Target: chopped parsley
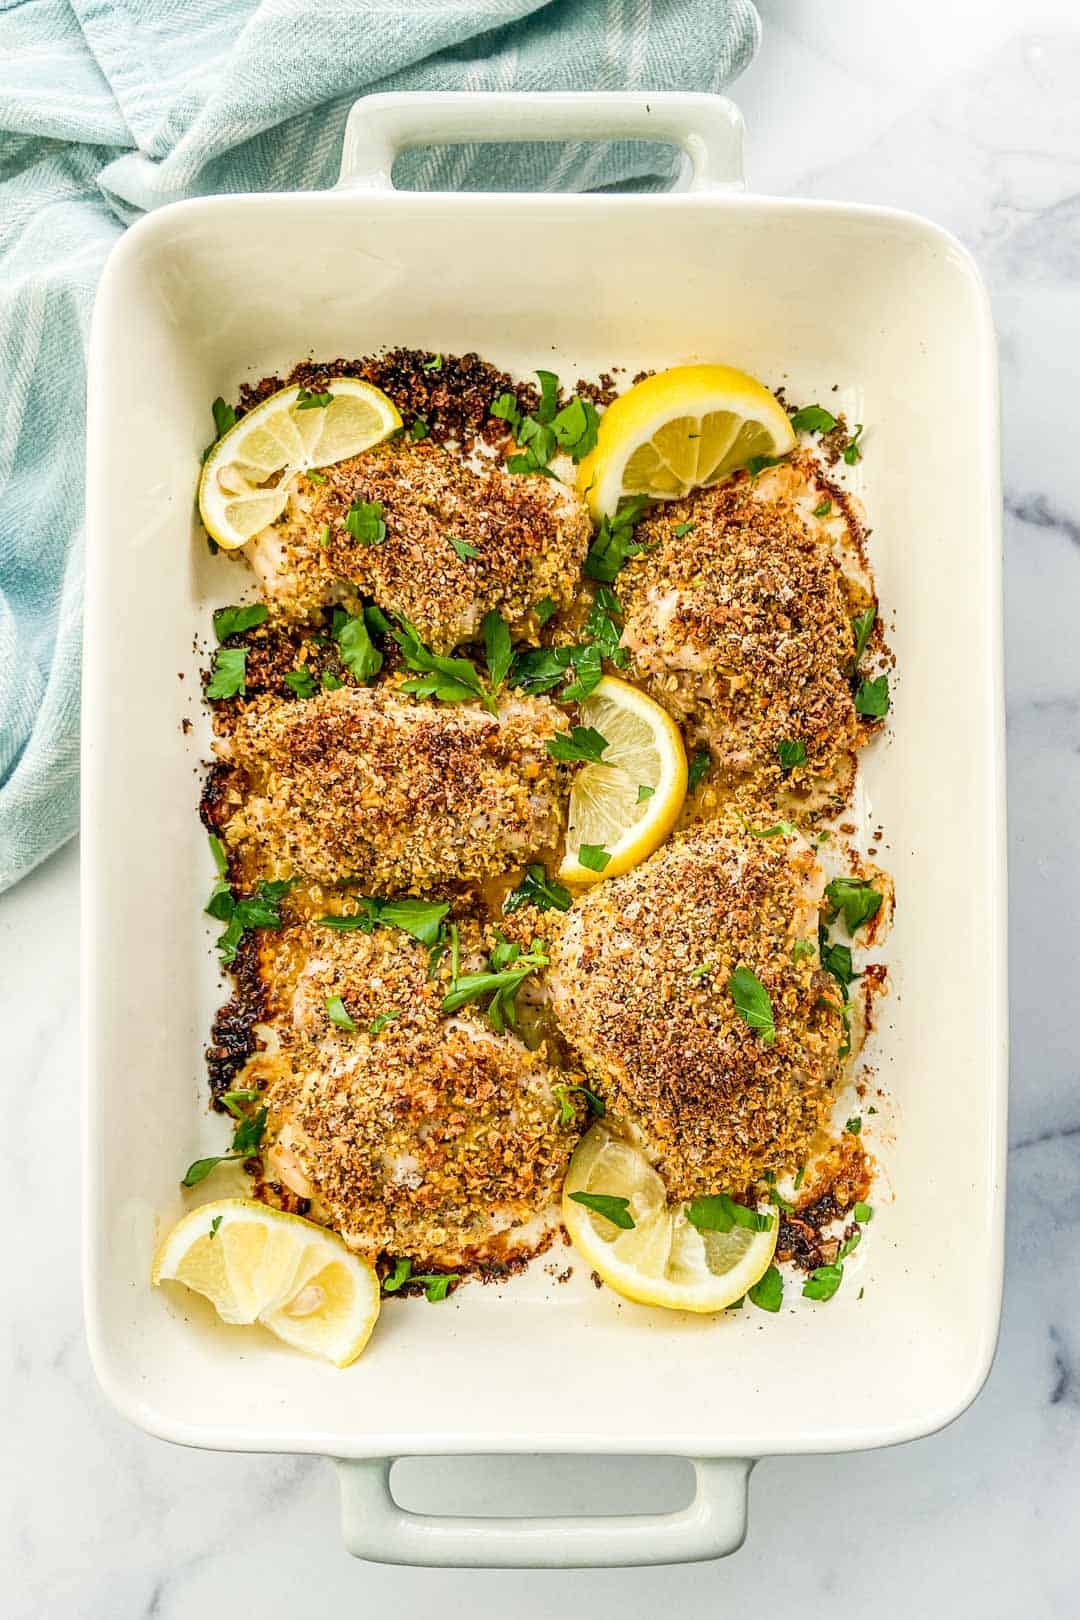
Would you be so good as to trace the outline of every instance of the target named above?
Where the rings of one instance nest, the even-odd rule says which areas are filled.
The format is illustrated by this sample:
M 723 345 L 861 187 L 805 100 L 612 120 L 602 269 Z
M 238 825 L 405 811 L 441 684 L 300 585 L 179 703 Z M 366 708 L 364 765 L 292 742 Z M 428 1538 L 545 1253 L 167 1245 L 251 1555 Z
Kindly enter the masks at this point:
M 223 1217 L 218 1215 L 213 1218 L 211 1222 L 208 1236 L 211 1241 L 216 1237 L 219 1228 L 222 1222 Z
M 448 541 L 460 559 L 465 560 L 477 558 L 479 554 L 475 547 L 459 537 L 454 535 L 447 535 Z
M 604 1116 L 606 1109 L 604 1102 L 594 1092 L 579 1084 L 556 1083 L 552 1087 L 552 1093 L 560 1106 L 559 1125 L 568 1125 L 576 1119 L 576 1108 L 571 1099 L 572 1094 L 577 1093 L 582 1096 L 593 1113 L 600 1117 Z
M 780 820 L 768 828 L 760 830 L 749 827 L 746 829 L 752 836 L 765 839 L 778 836 L 789 837 L 796 835 L 797 829 L 793 824 L 785 820 Z
M 863 424 L 856 424 L 854 432 L 848 441 L 842 453 L 844 462 L 848 465 L 855 465 L 861 458 L 861 450 L 859 441 L 864 430 Z
M 431 360 L 423 362 L 421 369 L 430 372 L 437 372 L 442 370 L 443 366 L 443 355 L 440 353 L 436 353 Z
M 253 1117 L 242 1119 L 237 1123 L 229 1153 L 194 1161 L 189 1167 L 181 1181 L 183 1187 L 191 1188 L 201 1183 L 221 1163 L 243 1160 L 257 1151 L 261 1145 L 269 1109 L 263 1105 Z
M 770 1265 L 762 1277 L 746 1291 L 752 1304 L 765 1311 L 776 1314 L 780 1309 L 783 1297 L 783 1278 L 776 1265 Z
M 832 501 L 826 497 L 813 511 L 812 515 L 816 518 L 824 518 L 830 515 L 832 511 Z
M 600 416 L 592 402 L 575 395 L 562 409 L 558 409 L 558 379 L 551 371 L 537 370 L 542 397 L 535 416 L 523 415 L 515 395 L 505 391 L 492 405 L 491 414 L 507 423 L 518 447 L 518 453 L 509 457 L 506 463 L 507 470 L 516 474 L 538 474 L 553 477 L 548 465 L 557 450 L 569 454 L 576 464 L 595 447 Z
M 689 762 L 687 777 L 687 793 L 694 792 L 708 772 L 711 765 L 711 755 L 707 748 L 702 747 L 695 750 Z
M 298 392 L 296 403 L 296 409 L 301 410 L 328 407 L 332 402 L 335 396 L 330 392 L 311 392 L 301 387 Z
M 225 877 L 228 871 L 228 857 L 221 839 L 216 834 L 209 834 L 208 841 L 211 854 L 220 877 Z
M 579 846 L 577 853 L 577 857 L 580 864 L 587 869 L 598 872 L 603 872 L 611 860 L 611 853 L 602 846 L 584 843 Z
M 782 456 L 758 455 L 750 458 L 745 464 L 747 472 L 755 479 L 766 469 L 779 464 L 786 458 Z
M 737 1203 L 726 1193 L 697 1197 L 686 1205 L 686 1219 L 700 1231 L 727 1233 L 737 1226 L 756 1232 L 764 1232 L 771 1229 L 774 1219 L 770 1212 L 760 1213 Z
M 355 1032 L 358 1027 L 349 1014 L 340 995 L 335 995 L 325 998 L 325 1008 L 328 1019 L 338 1027 L 346 1031 Z
M 743 965 L 739 965 L 732 973 L 727 983 L 727 988 L 741 1017 L 748 1027 L 760 1032 L 763 1045 L 770 1045 L 775 1041 L 776 1031 L 771 1001 L 766 990 L 754 973 Z
M 827 1301 L 835 1295 L 843 1279 L 843 1264 L 835 1263 L 819 1267 L 812 1271 L 804 1283 L 802 1290 L 803 1297 L 817 1301 Z
M 246 931 L 260 927 L 281 928 L 280 902 L 292 886 L 291 881 L 260 882 L 253 896 L 237 899 L 224 879 L 219 879 L 211 894 L 205 909 L 209 915 L 227 924 L 217 943 L 217 947 L 223 963 L 230 963 L 235 959 L 240 939 Z
M 407 1283 L 423 1284 L 427 1301 L 432 1303 L 444 1300 L 453 1286 L 461 1279 L 458 1273 L 439 1273 L 425 1274 L 413 1273 L 411 1259 L 400 1257 L 395 1260 L 393 1272 L 382 1280 L 383 1293 L 396 1293 Z
M 692 969 L 689 977 L 697 979 L 704 978 L 715 969 L 715 963 L 711 961 L 705 961 Z
M 216 652 L 211 677 L 205 689 L 205 696 L 211 700 L 225 699 L 246 693 L 246 648 L 231 648 L 221 647 Z
M 260 1094 L 258 1090 L 252 1089 L 242 1089 L 240 1090 L 229 1090 L 223 1093 L 220 1100 L 227 1111 L 236 1119 L 244 1118 L 244 1107 L 251 1102 L 258 1100 Z
M 815 947 L 812 941 L 808 939 L 802 938 L 795 941 L 791 950 L 791 958 L 794 962 L 815 956 Z
M 873 1216 L 873 1210 L 871 1206 L 864 1202 L 860 1201 L 855 1203 L 853 1211 L 853 1217 L 856 1222 L 863 1225 L 869 1223 Z
M 846 945 L 833 943 L 828 940 L 823 931 L 819 934 L 821 966 L 833 976 L 841 987 L 843 998 L 846 1002 L 848 989 L 853 980 L 860 976 L 853 968 L 850 948 Z
M 692 521 L 687 521 L 676 524 L 672 532 L 675 538 L 682 538 L 696 528 L 696 523 Z
M 855 1136 L 861 1136 L 862 1120 L 860 1116 L 853 1116 L 846 1121 L 844 1128 L 845 1133 Z
M 778 742 L 777 747 L 778 759 L 783 770 L 789 771 L 806 763 L 807 753 L 805 745 L 801 740 L 793 739 L 785 739 Z
M 880 909 L 883 897 L 868 880 L 847 876 L 831 880 L 825 887 L 825 897 L 829 907 L 829 921 L 842 914 L 848 933 L 852 934 L 864 923 L 872 919 Z
M 582 761 L 594 763 L 604 763 L 602 756 L 608 745 L 606 738 L 595 728 L 574 725 L 569 734 L 559 734 L 549 739 L 546 745 L 547 751 L 552 758 L 562 763 L 572 763 Z
M 857 688 L 854 698 L 856 712 L 865 717 L 874 719 L 884 717 L 888 712 L 890 704 L 888 677 L 884 674 L 874 679 L 864 679 Z
M 644 784 L 639 784 L 637 792 L 637 803 L 643 803 L 655 795 L 655 788 Z
M 320 678 L 323 689 L 327 691 L 333 691 L 339 689 L 345 684 L 340 678 L 329 671 L 323 671 Z
M 401 1013 L 397 1011 L 378 1014 L 369 1027 L 369 1034 L 374 1037 L 378 1036 L 389 1024 L 401 1017 Z
M 493 610 L 486 614 L 482 623 L 486 659 L 492 691 L 497 691 L 506 680 L 513 658 L 513 653 L 510 632 L 505 620 L 497 611 Z
M 400 648 L 406 665 L 422 677 L 403 683 L 401 690 L 420 697 L 433 697 L 442 702 L 468 702 L 479 698 L 492 714 L 496 712 L 494 692 L 486 687 L 472 659 L 434 654 L 423 645 L 415 628 L 408 620 L 400 618 L 400 627 L 391 631 Z M 502 618 L 497 614 L 487 614 L 484 622 L 486 639 L 489 621 Z
M 285 674 L 284 681 L 297 697 L 303 699 L 313 698 L 316 692 L 316 687 L 312 672 L 308 667 L 302 666 Z
M 870 637 L 876 618 L 876 608 L 872 605 L 862 613 L 854 617 L 851 622 L 855 643 L 854 662 L 853 667 L 857 668 Z
M 410 1279 L 412 1268 L 412 1261 L 405 1257 L 399 1257 L 395 1260 L 393 1271 L 382 1280 L 382 1290 L 386 1293 L 395 1293 Z
M 327 475 L 315 469 L 308 469 L 305 475 L 309 481 L 317 485 L 322 485 L 328 482 Z
M 860 1243 L 862 1236 L 861 1230 L 857 1227 L 852 1235 L 843 1242 L 837 1254 L 837 1261 L 841 1262 L 849 1256 Z
M 558 604 L 549 596 L 545 596 L 536 603 L 533 610 L 541 627 L 543 627 L 558 610 Z
M 219 396 L 213 402 L 211 408 L 214 423 L 215 435 L 204 451 L 201 459 L 204 463 L 219 440 L 235 425 L 238 418 L 235 409 Z
M 381 544 L 386 539 L 387 531 L 383 517 L 384 509 L 381 503 L 360 501 L 351 503 L 345 521 L 345 528 L 358 542 L 366 546 Z
M 503 903 L 503 913 L 510 914 L 527 905 L 532 905 L 541 910 L 569 911 L 572 903 L 572 897 L 568 889 L 554 880 L 549 878 L 542 863 L 529 864 L 519 885 L 506 896 Z
M 409 435 L 413 442 L 419 442 L 429 436 L 430 430 L 428 422 L 423 417 L 419 416 L 414 419 L 409 431 Z
M 331 537 L 331 531 L 330 527 L 327 523 L 320 530 L 319 542 L 322 549 L 327 549 L 329 545 Z
M 218 642 L 224 642 L 228 637 L 239 634 L 264 622 L 268 616 L 268 608 L 260 602 L 241 606 L 229 606 L 216 610 L 213 614 L 213 625 Z
M 440 1005 L 444 1013 L 453 1013 L 466 1004 L 488 998 L 485 1010 L 490 1023 L 497 1033 L 502 1033 L 506 1027 L 517 1029 L 516 997 L 525 979 L 534 971 L 549 964 L 543 942 L 536 941 L 526 954 L 517 943 L 510 943 L 497 934 L 498 945 L 490 954 L 487 971 L 459 975 L 455 939 L 451 989 Z
M 377 925 L 398 928 L 426 946 L 434 946 L 439 939 L 443 919 L 450 909 L 449 902 L 435 902 L 409 898 L 385 900 L 362 896 L 357 898 L 361 909 L 356 915 L 323 916 L 318 919 L 319 924 L 340 931 L 357 931 L 372 933 Z
M 645 511 L 648 503 L 644 496 L 635 496 L 625 503 L 620 511 L 612 517 L 604 516 L 586 557 L 583 570 L 588 578 L 611 584 L 625 563 L 642 553 L 643 547 L 634 541 L 633 535 L 635 526 Z
M 622 1196 L 579 1192 L 569 1194 L 572 1200 L 593 1212 L 605 1218 L 618 1228 L 625 1230 L 635 1229 L 635 1222 L 629 1211 L 629 1199 Z
M 815 404 L 798 409 L 791 417 L 791 426 L 795 432 L 827 433 L 833 431 L 837 425 L 837 418 L 825 408 Z
M 363 613 L 351 616 L 339 607 L 334 609 L 332 633 L 338 645 L 341 660 L 346 669 L 358 680 L 365 681 L 376 675 L 383 665 L 383 655 L 372 641 L 366 617 Z

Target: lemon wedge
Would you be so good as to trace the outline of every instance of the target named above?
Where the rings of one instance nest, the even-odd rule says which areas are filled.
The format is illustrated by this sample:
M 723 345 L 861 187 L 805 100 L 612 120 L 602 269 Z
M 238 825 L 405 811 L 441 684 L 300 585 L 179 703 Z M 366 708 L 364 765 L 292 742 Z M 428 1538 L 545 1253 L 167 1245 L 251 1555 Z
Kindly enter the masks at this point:
M 152 1282 L 178 1281 L 209 1299 L 224 1322 L 235 1324 L 261 1323 L 291 1346 L 344 1367 L 359 1356 L 372 1332 L 380 1307 L 380 1285 L 373 1267 L 350 1251 L 338 1237 L 314 1223 L 248 1199 L 225 1199 L 207 1203 L 182 1218 L 161 1242 L 153 1265 Z
M 728 1232 L 700 1230 L 688 1220 L 687 1206 L 669 1206 L 662 1180 L 639 1147 L 598 1123 L 591 1128 L 572 1155 L 564 1187 L 562 1215 L 573 1244 L 602 1279 L 624 1298 L 638 1303 L 705 1314 L 723 1310 L 742 1297 L 764 1275 L 773 1260 L 779 1223 L 774 1214 L 766 1231 L 755 1231 L 736 1224 Z M 633 1226 L 615 1224 L 607 1215 L 578 1201 L 575 1194 L 602 1204 L 614 1198 L 611 1212 Z
M 379 443 L 401 427 L 401 417 L 390 399 L 376 387 L 357 378 L 331 378 L 320 393 L 311 394 L 295 386 L 276 391 L 236 423 L 213 447 L 203 467 L 198 493 L 199 515 L 209 535 L 224 549 L 237 549 L 282 514 L 295 476 L 357 455 Z M 311 403 L 329 396 L 329 404 Z
M 718 483 L 756 456 L 780 456 L 793 449 L 796 439 L 785 411 L 765 385 L 743 372 L 721 364 L 674 367 L 643 379 L 613 401 L 601 417 L 596 446 L 578 467 L 578 487 L 596 520 L 614 514 L 621 498 L 640 494 L 656 500 L 680 498 L 695 489 Z
M 614 677 L 604 677 L 581 705 L 581 725 L 596 729 L 606 741 L 601 763 L 587 763 L 577 772 L 571 789 L 566 852 L 558 874 L 562 880 L 583 884 L 625 872 L 651 854 L 672 830 L 684 802 L 687 784 L 687 762 L 681 733 L 664 709 L 636 688 Z

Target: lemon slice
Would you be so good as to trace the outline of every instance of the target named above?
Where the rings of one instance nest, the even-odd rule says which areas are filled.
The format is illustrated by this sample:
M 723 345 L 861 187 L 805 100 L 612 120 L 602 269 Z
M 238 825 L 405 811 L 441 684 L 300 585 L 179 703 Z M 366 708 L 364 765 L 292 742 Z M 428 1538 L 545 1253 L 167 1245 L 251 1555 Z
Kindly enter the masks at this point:
M 208 533 L 222 549 L 237 549 L 282 514 L 295 475 L 352 457 L 379 443 L 401 427 L 401 417 L 390 399 L 375 386 L 358 379 L 337 376 L 325 383 L 323 392 L 333 396 L 326 406 L 301 405 L 299 386 L 288 387 L 269 396 L 231 428 L 214 446 L 203 468 L 198 495 L 200 517 Z
M 687 790 L 687 761 L 679 728 L 662 708 L 636 688 L 616 678 L 605 676 L 581 706 L 581 725 L 594 728 L 607 740 L 602 763 L 583 765 L 575 777 L 571 791 L 566 853 L 558 875 L 565 881 L 589 883 L 625 872 L 648 856 L 667 837 L 678 818 Z M 611 857 L 599 871 L 584 864 L 579 853 L 583 845 L 601 849 Z
M 786 412 L 770 391 L 750 375 L 725 365 L 700 365 L 671 368 L 642 380 L 612 402 L 601 417 L 596 446 L 578 467 L 578 487 L 596 520 L 614 514 L 621 498 L 641 494 L 657 500 L 679 498 L 696 489 L 717 483 L 758 455 L 785 455 L 797 442 Z
M 687 1219 L 686 1207 L 668 1205 L 664 1184 L 639 1147 L 598 1123 L 591 1128 L 573 1154 L 565 1180 L 562 1217 L 575 1247 L 609 1287 L 633 1302 L 701 1313 L 719 1312 L 735 1302 L 764 1275 L 774 1257 L 779 1225 L 774 1216 L 768 1230 L 760 1233 L 735 1224 L 730 1232 L 700 1231 Z M 572 1198 L 575 1193 L 627 1199 L 633 1227 L 626 1230 Z
M 262 1323 L 287 1344 L 343 1367 L 360 1355 L 372 1331 L 380 1309 L 380 1283 L 371 1265 L 351 1252 L 338 1237 L 314 1223 L 248 1199 L 225 1199 L 205 1204 L 182 1218 L 160 1244 L 152 1269 L 153 1284 L 176 1280 L 208 1298 L 224 1321 L 231 1324 Z

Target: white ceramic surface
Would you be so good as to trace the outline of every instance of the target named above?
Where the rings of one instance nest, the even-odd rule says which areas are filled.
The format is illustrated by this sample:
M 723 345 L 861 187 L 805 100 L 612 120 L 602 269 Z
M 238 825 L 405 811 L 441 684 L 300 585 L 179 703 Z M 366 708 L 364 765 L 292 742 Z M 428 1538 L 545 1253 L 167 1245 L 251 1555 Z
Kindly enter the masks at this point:
M 762 1607 L 818 1618 L 861 1612 L 871 1594 L 875 1620 L 942 1612 L 967 1620 L 1074 1620 L 1080 1592 L 1074 1525 L 1080 1512 L 1080 1300 L 1071 1284 L 1080 1229 L 1075 1057 L 1080 1028 L 1074 985 L 1074 919 L 1080 907 L 1080 771 L 1075 616 L 1080 587 L 1080 461 L 1055 424 L 1071 419 L 1080 303 L 1076 192 L 1080 189 L 1080 36 L 1073 0 L 1019 9 L 1002 1 L 946 8 L 918 0 L 903 11 L 844 0 L 817 9 L 764 0 L 765 45 L 736 94 L 747 120 L 750 185 L 758 191 L 892 203 L 936 218 L 974 250 L 989 280 L 1002 347 L 1006 465 L 1006 630 L 1009 709 L 1013 1070 L 1010 1138 L 1009 1255 L 1001 1347 L 984 1394 L 944 1433 L 892 1450 L 771 1458 L 754 1470 L 748 1542 L 723 1564 L 538 1576 L 381 1568 L 352 1561 L 342 1548 L 334 1472 L 317 1458 L 209 1454 L 164 1445 L 125 1423 L 103 1398 L 88 1364 L 79 1295 L 77 852 L 74 844 L 0 901 L 0 1013 L 9 1096 L 0 1163 L 22 1236 L 9 1248 L 0 1317 L 0 1397 L 7 1467 L 0 1468 L 0 1547 L 5 1611 L 15 1620 L 197 1620 L 239 1612 L 292 1620 L 318 1597 L 319 1612 L 537 1620 L 570 1611 L 639 1620 L 672 1610 L 695 1620 Z M 687 1471 L 663 1459 L 514 1459 L 423 1459 L 398 1465 L 394 1488 L 420 1511 L 646 1511 L 686 1500 Z
M 1005 1070 L 1003 802 L 996 362 L 986 297 L 965 250 L 938 228 L 894 211 L 739 196 L 710 186 L 712 171 L 730 180 L 736 118 L 706 97 L 393 99 L 357 105 L 350 148 L 365 160 L 420 131 L 595 133 L 687 129 L 696 172 L 689 193 L 657 197 L 457 196 L 393 193 L 384 174 L 333 194 L 209 199 L 162 210 L 127 233 L 108 265 L 96 307 L 89 382 L 87 635 L 84 693 L 84 926 L 87 1045 L 87 1309 L 94 1366 L 115 1404 L 150 1431 L 191 1444 L 366 1458 L 438 1451 L 648 1451 L 725 1459 L 886 1444 L 939 1428 L 972 1400 L 988 1370 L 997 1328 L 1001 1263 Z M 901 900 L 891 950 L 894 991 L 872 1054 L 895 1109 L 866 1124 L 888 1191 L 842 1295 L 825 1311 L 794 1298 L 764 1336 L 754 1314 L 705 1320 L 628 1307 L 592 1287 L 583 1266 L 561 1287 L 541 1264 L 505 1288 L 463 1288 L 435 1318 L 417 1307 L 389 1309 L 363 1361 L 345 1377 L 288 1353 L 259 1331 L 228 1330 L 188 1295 L 152 1293 L 145 1278 L 156 1233 L 185 1207 L 176 1180 L 187 1161 L 220 1148 L 222 1121 L 205 1114 L 201 1054 L 219 986 L 196 896 L 210 874 L 204 836 L 192 812 L 192 771 L 207 743 L 201 724 L 184 747 L 177 733 L 198 688 L 192 638 L 206 633 L 209 607 L 244 581 L 192 533 L 191 476 L 205 433 L 206 401 L 305 354 L 364 353 L 390 342 L 461 352 L 474 347 L 522 375 L 541 361 L 570 376 L 722 357 L 808 400 L 840 387 L 868 428 L 862 490 L 874 523 L 873 560 L 900 672 L 890 738 L 866 760 L 866 786 Z M 712 1555 L 738 1541 L 740 1525 L 678 1539 L 668 1528 L 625 1527 L 617 1559 L 613 1527 L 592 1526 L 597 1562 Z M 542 1542 L 505 1526 L 491 1561 L 566 1561 L 554 1526 Z M 395 1522 L 388 1498 L 367 1492 L 369 1533 L 349 1542 L 377 1557 L 376 1503 L 388 1537 Z M 598 1360 L 606 1367 L 604 1404 L 564 1368 Z M 919 946 L 926 938 L 949 939 L 950 974 Z M 146 413 L 139 383 L 147 375 L 170 379 Z M 126 1070 L 135 1052 L 154 1083 L 132 1084 Z M 168 950 L 146 949 L 147 907 Z M 382 142 L 360 140 L 355 122 L 378 121 Z M 965 1230 L 964 1245 L 941 1245 L 941 1225 Z M 447 1377 L 463 1398 L 445 1402 Z

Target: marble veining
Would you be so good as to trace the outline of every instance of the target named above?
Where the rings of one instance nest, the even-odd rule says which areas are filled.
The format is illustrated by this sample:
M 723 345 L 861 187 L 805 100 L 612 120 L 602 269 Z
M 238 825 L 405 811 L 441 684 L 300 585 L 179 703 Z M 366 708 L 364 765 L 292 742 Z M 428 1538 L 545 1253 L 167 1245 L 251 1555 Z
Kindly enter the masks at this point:
M 1080 602 L 1080 458 L 1075 451 L 1075 372 L 1080 326 L 1080 20 L 1073 0 L 1020 7 L 994 0 L 884 7 L 834 0 L 826 7 L 763 0 L 764 49 L 735 92 L 748 121 L 748 169 L 755 189 L 895 204 L 927 215 L 956 232 L 977 255 L 988 279 L 1001 340 L 1005 459 L 1013 1070 L 1006 1306 L 997 1363 L 977 1404 L 940 1436 L 886 1452 L 767 1461 L 753 1475 L 749 1542 L 723 1565 L 520 1577 L 357 1566 L 342 1551 L 333 1470 L 316 1459 L 201 1454 L 167 1446 L 129 1428 L 105 1404 L 88 1366 L 79 1304 L 77 852 L 69 847 L 0 902 L 0 1015 L 9 1098 L 2 1143 L 7 1211 L 17 1213 L 20 1234 L 6 1249 L 0 1376 L 4 1424 L 0 1471 L 0 1610 L 12 1620 L 192 1620 L 241 1613 L 282 1620 L 305 1614 L 534 1618 L 568 1611 L 641 1620 L 675 1609 L 689 1620 L 759 1609 L 814 1617 L 872 1612 L 875 1620 L 948 1613 L 960 1620 L 1071 1620 L 1080 1610 L 1080 1567 L 1074 1530 L 1080 1516 L 1080 1294 L 1075 1283 L 1080 1234 L 1080 1009 L 1074 964 L 1080 899 L 1080 678 L 1075 628 Z M 454 1462 L 411 1463 L 408 1476 L 452 1508 L 458 1491 Z M 640 1464 L 635 1492 L 654 1480 L 657 1506 L 670 1506 L 671 1464 Z M 496 1511 L 512 1465 L 491 1464 L 480 1491 Z M 560 1505 L 539 1484 L 537 1510 Z

